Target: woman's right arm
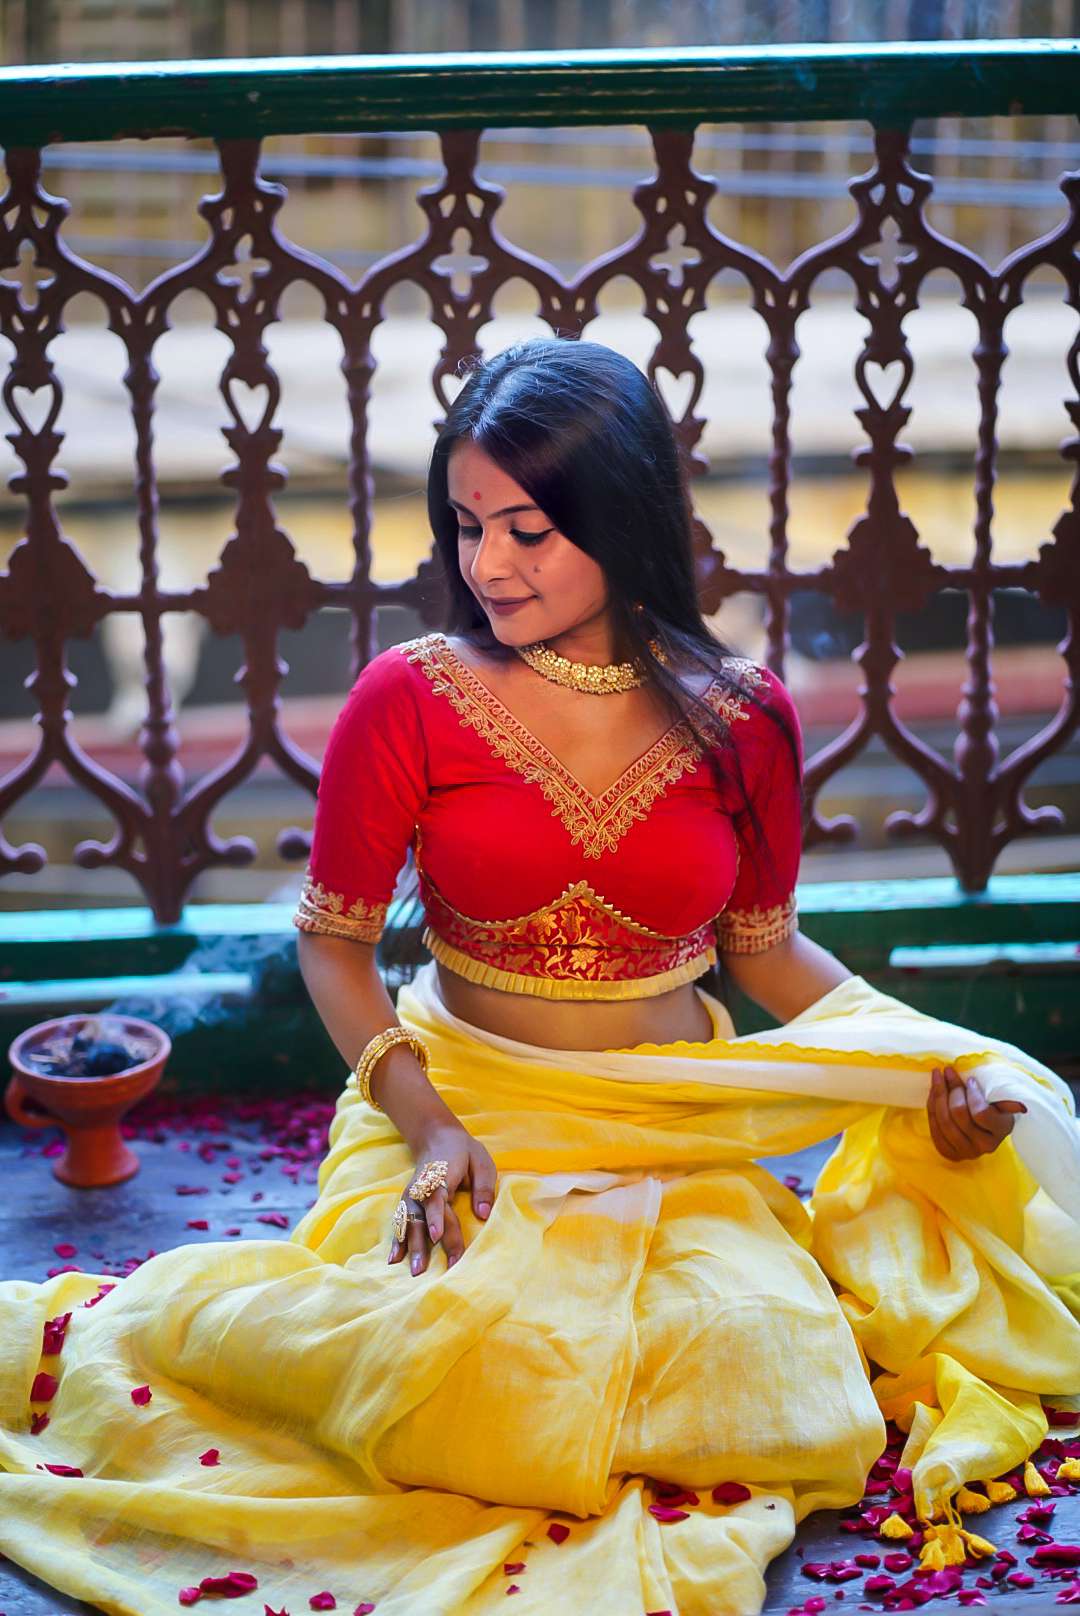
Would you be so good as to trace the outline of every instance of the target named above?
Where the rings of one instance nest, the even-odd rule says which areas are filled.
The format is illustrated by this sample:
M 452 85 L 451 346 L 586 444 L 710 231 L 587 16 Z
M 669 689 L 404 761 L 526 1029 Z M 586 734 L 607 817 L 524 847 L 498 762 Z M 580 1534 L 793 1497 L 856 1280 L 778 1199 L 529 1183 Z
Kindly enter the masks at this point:
M 408 1045 L 395 1045 L 379 1059 L 370 1080 L 370 1093 L 406 1142 L 418 1166 L 433 1159 L 448 1162 L 447 1190 L 439 1189 L 421 1206 L 427 1223 L 409 1222 L 405 1245 L 392 1240 L 388 1261 L 395 1264 L 409 1251 L 411 1273 L 422 1273 L 429 1263 L 429 1242 L 442 1242 L 448 1265 L 453 1266 L 465 1249 L 460 1222 L 452 1204 L 452 1194 L 469 1184 L 475 1216 L 486 1220 L 494 1200 L 497 1172 L 487 1148 L 470 1134 L 430 1082 Z M 297 950 L 302 977 L 323 1024 L 347 1065 L 354 1068 L 365 1046 L 378 1032 L 397 1024 L 394 1008 L 377 968 L 375 944 L 300 930 Z M 411 1212 L 422 1209 L 409 1200 Z

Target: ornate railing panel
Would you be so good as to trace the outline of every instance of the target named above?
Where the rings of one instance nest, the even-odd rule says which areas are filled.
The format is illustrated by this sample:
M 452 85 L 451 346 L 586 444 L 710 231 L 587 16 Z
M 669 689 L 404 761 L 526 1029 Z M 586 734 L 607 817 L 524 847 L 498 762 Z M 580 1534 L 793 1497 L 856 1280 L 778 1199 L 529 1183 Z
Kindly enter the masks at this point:
M 892 835 L 928 834 L 946 849 L 964 891 L 982 891 L 1006 842 L 1062 821 L 1059 809 L 1026 807 L 1024 781 L 1080 724 L 1075 614 L 1080 606 L 1080 478 L 1038 559 L 1004 566 L 992 559 L 997 399 L 1007 353 L 1003 327 L 1036 269 L 1057 271 L 1069 305 L 1080 313 L 1080 172 L 1063 175 L 1061 223 L 993 269 L 926 220 L 933 183 L 908 161 L 908 127 L 917 115 L 1065 111 L 1079 105 L 1080 41 L 847 49 L 586 53 L 518 58 L 380 58 L 264 64 L 194 63 L 0 72 L 0 136 L 7 142 L 8 189 L 0 204 L 0 330 L 15 352 L 1 389 L 22 471 L 9 485 L 26 500 L 26 531 L 0 581 L 0 633 L 36 644 L 40 742 L 0 786 L 0 820 L 56 763 L 104 804 L 117 823 L 112 840 L 79 844 L 76 863 L 128 870 L 163 922 L 177 919 L 194 878 L 211 865 L 248 863 L 257 851 L 249 838 L 218 839 L 209 823 L 217 805 L 265 759 L 313 793 L 319 765 L 291 741 L 281 721 L 279 634 L 328 604 L 353 613 L 357 667 L 374 652 L 374 612 L 397 603 L 438 621 L 432 569 L 388 585 L 371 578 L 371 475 L 365 431 L 374 367 L 372 343 L 389 289 L 406 280 L 422 289 L 445 342 L 431 381 L 443 408 L 459 362 L 474 352 L 498 290 L 518 278 L 535 290 L 540 318 L 563 333 L 581 332 L 616 277 L 635 281 L 658 336 L 648 369 L 691 380 L 690 398 L 674 425 L 699 475 L 703 367 L 687 329 L 718 274 L 736 272 L 767 332 L 773 411 L 769 561 L 757 572 L 732 568 L 699 519 L 696 536 L 702 604 L 711 611 L 732 594 L 754 591 L 767 601 L 768 661 L 783 676 L 791 595 L 813 589 L 863 617 L 861 709 L 842 735 L 806 763 L 809 800 L 876 735 L 927 785 L 926 807 L 887 820 Z M 41 143 L 132 134 L 214 134 L 221 157 L 222 187 L 199 206 L 210 240 L 139 294 L 65 245 L 66 204 L 41 186 Z M 286 190 L 259 177 L 259 134 L 289 130 L 387 126 L 441 129 L 444 179 L 418 195 L 428 225 L 423 238 L 374 265 L 357 284 L 283 235 L 277 220 Z M 866 117 L 875 126 L 875 163 L 849 186 L 856 212 L 849 229 L 807 251 L 785 271 L 715 230 L 706 213 L 717 184 L 692 164 L 693 128 L 702 119 Z M 477 176 L 481 124 L 648 123 L 656 169 L 632 194 L 642 222 L 635 236 L 584 267 L 572 281 L 502 237 L 496 219 L 505 192 Z M 220 379 L 225 439 L 234 457 L 221 479 L 235 495 L 235 529 L 203 587 L 172 593 L 159 586 L 153 354 L 178 298 L 194 288 L 206 295 L 231 352 Z M 60 467 L 62 382 L 49 355 L 69 302 L 83 292 L 97 297 L 125 351 L 133 429 L 141 586 L 128 594 L 105 591 L 65 535 L 52 496 L 66 484 Z M 298 281 L 315 289 L 340 340 L 352 429 L 349 489 L 356 563 L 349 579 L 313 578 L 275 518 L 273 498 L 287 480 L 277 454 L 279 386 L 264 341 L 284 294 Z M 974 351 L 979 398 L 974 559 L 964 567 L 938 565 L 899 505 L 893 472 L 912 457 L 901 441 L 914 365 L 903 328 L 929 275 L 944 268 L 954 276 L 979 332 Z M 846 273 L 868 328 L 856 366 L 867 506 L 828 565 L 802 574 L 788 567 L 791 392 L 799 322 L 826 270 Z M 83 751 L 69 730 L 67 645 L 113 612 L 138 613 L 145 628 L 147 706 L 138 786 L 127 784 Z M 186 782 L 162 654 L 162 618 L 168 612 L 197 612 L 215 633 L 240 635 L 249 733 L 231 758 L 192 785 Z M 993 590 L 1017 586 L 1068 612 L 1063 703 L 1051 722 L 1005 759 L 999 758 L 992 672 Z M 968 593 L 967 672 L 951 761 L 905 728 L 892 707 L 896 613 L 916 611 L 942 588 Z M 1067 355 L 1076 435 L 1060 453 L 1080 462 L 1080 335 Z M 0 840 L 0 871 L 41 869 L 43 850 Z M 851 837 L 851 818 L 824 821 L 812 809 L 805 845 Z M 891 273 L 874 253 L 890 220 L 904 250 Z M 454 288 L 459 231 L 469 238 L 471 269 L 465 291 Z M 297 828 L 278 838 L 282 857 L 303 858 L 309 839 Z M 8 277 L 30 248 L 35 266 L 32 291 Z M 237 401 L 241 385 L 262 398 L 258 420 Z

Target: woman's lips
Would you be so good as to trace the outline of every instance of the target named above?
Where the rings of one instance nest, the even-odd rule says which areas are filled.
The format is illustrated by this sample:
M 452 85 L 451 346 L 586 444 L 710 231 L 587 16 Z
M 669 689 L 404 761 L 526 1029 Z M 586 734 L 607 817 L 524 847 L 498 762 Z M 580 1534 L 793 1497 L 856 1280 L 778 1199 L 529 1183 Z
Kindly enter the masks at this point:
M 485 604 L 497 613 L 503 614 L 511 613 L 530 603 L 537 597 L 531 596 L 513 600 L 498 600 L 485 597 Z

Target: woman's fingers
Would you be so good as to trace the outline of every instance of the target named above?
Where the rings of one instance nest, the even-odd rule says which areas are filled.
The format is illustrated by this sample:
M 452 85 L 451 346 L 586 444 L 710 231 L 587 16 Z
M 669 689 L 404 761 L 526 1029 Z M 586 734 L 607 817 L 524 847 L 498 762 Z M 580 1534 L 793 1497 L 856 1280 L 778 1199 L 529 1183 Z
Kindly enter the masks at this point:
M 494 1161 L 486 1150 L 481 1154 L 470 1158 L 472 1189 L 472 1201 L 474 1213 L 481 1219 L 487 1219 L 494 1201 L 497 1174 Z
M 452 1206 L 448 1204 L 445 1213 L 445 1223 L 442 1242 L 447 1261 L 447 1267 L 451 1266 L 463 1255 L 465 1246 L 459 1219 Z
M 1021 1102 L 1009 1101 L 987 1103 L 975 1078 L 963 1078 L 952 1066 L 933 1069 L 927 1111 L 932 1140 L 940 1153 L 950 1160 L 967 1160 L 993 1151 L 1012 1130 L 1014 1112 L 1027 1110 Z

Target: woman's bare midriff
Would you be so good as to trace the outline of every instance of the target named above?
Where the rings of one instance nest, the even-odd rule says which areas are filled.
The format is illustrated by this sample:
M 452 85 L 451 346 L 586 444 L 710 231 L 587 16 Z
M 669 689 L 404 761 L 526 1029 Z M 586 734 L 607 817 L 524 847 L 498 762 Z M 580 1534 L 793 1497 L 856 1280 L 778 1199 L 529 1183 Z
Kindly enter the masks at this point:
M 441 964 L 437 966 L 441 997 L 449 1012 L 470 1024 L 499 1036 L 554 1049 L 596 1050 L 629 1048 L 641 1043 L 669 1043 L 677 1040 L 706 1041 L 714 1036 L 711 1016 L 691 983 L 652 997 L 614 1000 L 553 1000 L 476 985 Z

